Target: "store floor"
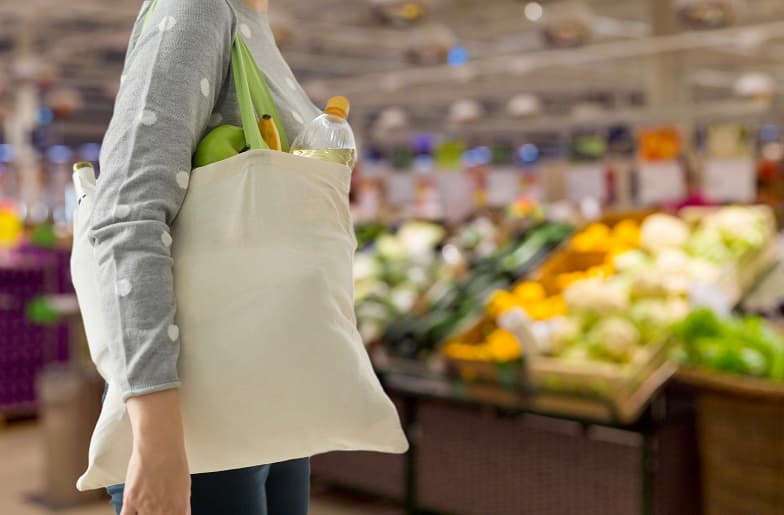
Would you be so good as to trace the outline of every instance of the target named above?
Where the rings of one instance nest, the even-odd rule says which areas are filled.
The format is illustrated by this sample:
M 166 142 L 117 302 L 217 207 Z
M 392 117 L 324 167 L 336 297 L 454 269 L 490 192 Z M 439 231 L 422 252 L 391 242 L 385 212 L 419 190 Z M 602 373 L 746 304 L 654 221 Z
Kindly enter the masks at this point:
M 30 495 L 36 492 L 41 474 L 42 461 L 39 445 L 39 435 L 34 422 L 0 427 L 0 515 L 43 515 L 49 513 L 60 515 L 109 515 L 113 513 L 108 501 L 62 511 L 50 512 L 28 501 Z M 310 515 L 398 515 L 402 512 L 393 506 L 373 499 L 361 499 L 317 484 L 314 485 Z

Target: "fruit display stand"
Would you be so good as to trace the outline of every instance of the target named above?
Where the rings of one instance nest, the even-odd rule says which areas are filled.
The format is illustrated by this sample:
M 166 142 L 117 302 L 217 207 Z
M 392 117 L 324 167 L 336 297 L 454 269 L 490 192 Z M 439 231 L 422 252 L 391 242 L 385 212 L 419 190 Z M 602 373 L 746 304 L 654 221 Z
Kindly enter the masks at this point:
M 668 358 L 671 340 L 666 333 L 643 334 L 629 360 L 559 359 L 544 352 L 524 360 L 500 359 L 507 346 L 490 346 L 457 360 L 440 346 L 424 360 L 401 360 L 382 347 L 370 349 L 378 371 L 397 403 L 413 448 L 400 460 L 364 452 L 344 459 L 335 454 L 313 458 L 314 476 L 399 499 L 402 491 L 407 513 L 445 513 L 467 515 L 537 513 L 542 515 L 572 513 L 693 515 L 699 512 L 699 480 L 693 390 L 670 381 L 677 368 Z M 681 242 L 670 241 L 666 259 L 658 260 L 660 249 L 646 246 L 635 253 L 643 266 L 633 278 L 668 279 L 667 266 L 689 264 L 684 258 L 712 259 L 714 239 L 694 250 L 689 245 L 709 212 L 682 213 L 683 219 L 657 216 L 657 228 L 641 239 L 650 242 L 674 228 Z M 562 245 L 530 277 L 544 284 L 547 303 L 565 289 L 558 282 L 558 276 L 572 280 L 612 277 L 608 259 L 616 245 L 596 244 L 588 236 L 579 241 L 579 259 L 568 254 L 576 239 Z M 708 291 L 733 292 L 724 299 L 733 305 L 775 260 L 768 240 L 740 240 L 750 250 L 719 254 L 716 264 L 734 259 L 733 272 L 713 266 L 707 276 L 724 280 L 711 285 Z M 679 307 L 687 306 L 691 271 L 673 284 L 642 284 L 651 289 L 641 297 L 663 302 L 676 299 Z M 493 315 L 459 335 L 460 343 L 485 345 L 493 331 L 505 326 Z M 736 235 L 737 219 L 752 213 L 738 213 L 710 222 Z M 637 224 L 649 214 L 626 214 L 600 221 L 610 230 L 636 215 Z M 536 310 L 523 306 L 534 321 L 547 321 Z M 620 315 L 631 319 L 639 313 L 627 310 Z M 759 237 L 773 230 L 760 225 Z M 591 237 L 608 232 L 594 227 Z M 353 474 L 349 467 L 374 474 Z
M 510 361 L 474 361 L 445 358 L 445 367 L 437 364 L 438 360 L 432 360 L 426 370 L 435 371 L 446 369 L 448 374 L 481 395 L 482 390 L 488 387 L 497 395 L 499 390 L 509 393 L 512 404 L 519 402 L 515 396 L 524 393 L 536 393 L 527 399 L 534 409 L 566 415 L 577 415 L 606 422 L 631 423 L 637 418 L 653 394 L 672 376 L 676 367 L 668 361 L 670 346 L 668 340 L 653 344 L 639 351 L 642 357 L 633 365 L 619 366 L 615 364 L 592 361 L 575 363 L 552 357 L 528 355 L 526 359 Z M 481 334 L 488 331 L 489 322 L 485 320 L 476 325 L 460 337 L 465 341 L 478 341 Z M 399 372 L 406 369 L 395 367 Z
M 412 448 L 403 458 L 369 453 L 350 455 L 331 454 L 313 457 L 313 473 L 315 478 L 403 500 L 406 514 L 443 513 L 466 515 L 517 515 L 524 512 L 551 515 L 583 512 L 607 515 L 692 515 L 697 512 L 698 493 L 690 403 L 680 393 L 661 389 L 671 371 L 650 378 L 640 399 L 639 413 L 630 424 L 620 419 L 628 416 L 600 397 L 550 395 L 537 392 L 525 396 L 499 385 L 468 383 L 438 374 L 417 374 L 391 369 L 379 371 L 386 388 L 397 402 Z
M 779 515 L 784 505 L 784 384 L 775 382 L 684 367 L 678 371 L 677 380 L 694 386 L 697 392 L 697 418 L 703 497 L 703 514 L 708 515 Z

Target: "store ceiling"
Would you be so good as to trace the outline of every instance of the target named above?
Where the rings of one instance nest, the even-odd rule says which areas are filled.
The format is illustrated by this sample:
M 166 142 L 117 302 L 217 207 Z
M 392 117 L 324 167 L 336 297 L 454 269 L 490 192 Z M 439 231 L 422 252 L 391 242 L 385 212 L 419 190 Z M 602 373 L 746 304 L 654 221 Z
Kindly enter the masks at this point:
M 425 18 L 408 26 L 380 24 L 370 6 L 377 0 L 272 0 L 273 22 L 281 31 L 281 47 L 301 81 L 317 99 L 336 92 L 349 93 L 359 113 L 370 116 L 385 106 L 410 106 L 414 124 L 424 127 L 441 125 L 452 102 L 464 98 L 479 99 L 494 118 L 504 118 L 506 101 L 519 92 L 540 94 L 546 113 L 563 117 L 569 114 L 576 103 L 587 101 L 624 109 L 641 105 L 658 74 L 675 72 L 682 76 L 687 100 L 720 102 L 733 97 L 732 85 L 743 72 L 765 71 L 780 84 L 784 81 L 784 0 L 740 0 L 737 18 L 729 28 L 690 34 L 680 27 L 672 35 L 656 36 L 653 6 L 665 0 L 592 0 L 581 2 L 590 8 L 591 41 L 576 51 L 549 49 L 540 32 L 549 15 L 559 11 L 556 2 L 540 0 L 546 17 L 534 24 L 523 16 L 524 2 L 517 0 L 428 0 Z M 85 110 L 67 124 L 70 136 L 78 140 L 98 139 L 109 116 L 130 27 L 140 8 L 140 0 L 0 0 L 0 70 L 6 70 L 16 50 L 27 43 L 57 67 L 60 86 L 78 88 L 85 99 Z M 412 54 L 424 47 L 462 45 L 471 57 L 462 68 L 412 63 Z M 677 67 L 650 64 L 666 55 L 679 56 Z

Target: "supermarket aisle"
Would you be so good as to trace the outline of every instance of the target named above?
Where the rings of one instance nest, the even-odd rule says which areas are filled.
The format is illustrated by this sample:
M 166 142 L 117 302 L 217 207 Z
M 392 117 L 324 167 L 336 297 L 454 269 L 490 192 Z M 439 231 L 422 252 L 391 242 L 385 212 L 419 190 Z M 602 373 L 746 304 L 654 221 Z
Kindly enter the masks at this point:
M 34 424 L 23 424 L 0 429 L 0 495 L 0 515 L 42 515 L 49 512 L 26 501 L 26 496 L 35 491 L 38 485 L 41 467 L 41 457 L 38 445 L 38 433 Z M 368 500 L 364 501 L 344 498 L 317 486 L 314 490 L 314 497 L 310 515 L 396 515 L 400 512 L 393 508 L 383 507 L 377 502 Z M 108 503 L 98 503 L 96 505 L 55 512 L 59 515 L 111 515 L 112 511 Z

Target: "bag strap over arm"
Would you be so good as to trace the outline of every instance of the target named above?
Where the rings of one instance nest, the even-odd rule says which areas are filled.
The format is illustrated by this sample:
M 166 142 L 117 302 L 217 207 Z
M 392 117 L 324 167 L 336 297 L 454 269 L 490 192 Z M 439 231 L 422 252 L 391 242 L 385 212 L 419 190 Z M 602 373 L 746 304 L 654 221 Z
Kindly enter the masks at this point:
M 257 115 L 269 114 L 272 118 L 278 130 L 280 137 L 282 150 L 287 153 L 289 149 L 289 143 L 288 138 L 276 105 L 269 90 L 266 80 L 261 72 L 245 42 L 241 35 L 237 34 L 235 38 L 234 47 L 237 48 L 240 55 L 244 62 L 247 75 L 246 79 L 250 90 L 251 96 Z

